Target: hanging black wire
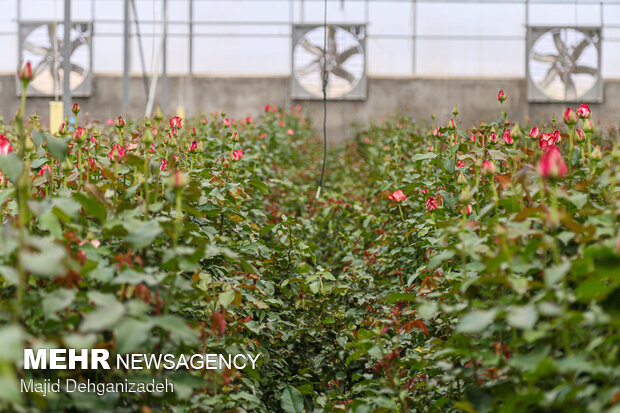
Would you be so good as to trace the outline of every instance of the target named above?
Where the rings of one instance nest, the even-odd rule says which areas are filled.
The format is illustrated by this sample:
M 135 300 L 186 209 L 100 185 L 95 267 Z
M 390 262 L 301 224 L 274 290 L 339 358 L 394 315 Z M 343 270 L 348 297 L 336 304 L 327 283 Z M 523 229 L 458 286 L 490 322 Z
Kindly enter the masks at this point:
M 324 21 L 323 25 L 324 29 L 323 56 L 323 69 L 322 73 L 323 77 L 322 82 L 323 108 L 323 161 L 321 173 L 315 199 L 318 200 L 319 198 L 323 183 L 326 166 L 327 148 L 327 135 L 326 130 L 327 108 L 327 88 L 328 82 L 327 59 L 327 39 L 328 35 L 327 20 L 327 0 L 324 0 Z

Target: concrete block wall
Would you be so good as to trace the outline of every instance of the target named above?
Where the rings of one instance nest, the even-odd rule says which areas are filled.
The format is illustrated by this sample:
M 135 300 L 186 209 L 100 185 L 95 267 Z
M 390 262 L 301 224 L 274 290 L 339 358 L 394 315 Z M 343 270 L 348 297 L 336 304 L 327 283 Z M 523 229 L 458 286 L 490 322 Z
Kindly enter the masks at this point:
M 464 126 L 469 126 L 481 120 L 489 122 L 496 119 L 499 113 L 499 106 L 495 96 L 502 87 L 509 98 L 503 106 L 512 119 L 522 121 L 529 117 L 534 121 L 544 118 L 548 120 L 554 111 L 559 120 L 565 105 L 559 104 L 528 103 L 526 97 L 526 84 L 524 79 L 508 78 L 431 78 L 412 77 L 408 78 L 370 78 L 368 84 L 368 97 L 367 101 L 351 102 L 328 101 L 328 134 L 331 143 L 341 142 L 351 136 L 350 124 L 354 121 L 376 120 L 397 109 L 410 110 L 414 118 L 430 124 L 430 115 L 435 112 L 438 124 L 447 123 L 454 105 L 458 103 L 459 118 Z M 200 111 L 208 112 L 225 110 L 230 116 L 237 117 L 260 114 L 266 102 L 281 105 L 301 103 L 311 114 L 317 126 L 322 120 L 322 101 L 289 102 L 289 82 L 287 77 L 209 77 L 198 76 L 191 79 L 173 77 L 169 79 L 169 112 L 173 113 L 176 107 L 183 104 L 188 115 Z M 122 97 L 121 76 L 108 76 L 98 75 L 93 78 L 93 92 L 91 98 L 75 98 L 83 109 L 82 113 L 94 119 L 105 120 L 119 115 Z M 620 80 L 606 80 L 604 103 L 590 105 L 595 119 L 600 119 L 604 126 L 618 129 L 620 125 Z M 0 75 L 0 113 L 6 120 L 14 115 L 19 103 L 15 90 L 15 83 L 12 75 Z M 141 77 L 132 77 L 130 85 L 130 104 L 127 116 L 141 119 L 144 115 L 146 96 Z M 45 123 L 48 117 L 48 98 L 29 98 L 27 112 L 32 114 L 37 108 Z

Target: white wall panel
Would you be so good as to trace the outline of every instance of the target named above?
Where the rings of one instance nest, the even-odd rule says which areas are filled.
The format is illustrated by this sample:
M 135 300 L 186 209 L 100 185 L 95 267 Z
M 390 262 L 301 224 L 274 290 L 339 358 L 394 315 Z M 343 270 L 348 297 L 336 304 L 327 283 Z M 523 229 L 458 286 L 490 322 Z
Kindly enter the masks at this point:
M 416 1 L 414 24 L 413 2 L 401 0 L 328 0 L 328 22 L 368 23 L 368 71 L 371 76 L 411 76 L 414 58 L 418 75 L 461 76 L 524 76 L 525 6 L 518 1 L 506 3 L 460 3 L 452 1 Z M 290 71 L 290 22 L 321 23 L 323 18 L 323 2 L 317 0 L 194 0 L 195 39 L 194 44 L 194 72 L 200 74 L 237 75 L 288 75 Z M 122 35 L 123 0 L 72 0 L 73 19 L 88 20 L 96 16 L 93 62 L 95 72 L 118 73 L 122 70 Z M 532 25 L 600 25 L 601 11 L 598 2 L 541 4 L 531 0 L 529 18 Z M 188 69 L 189 0 L 168 0 L 169 38 L 168 42 L 169 74 L 186 73 Z M 604 6 L 603 23 L 608 26 L 603 33 L 603 76 L 620 79 L 620 6 L 608 0 Z M 0 0 L 0 46 L 7 57 L 0 60 L 0 72 L 12 72 L 17 65 L 17 0 Z M 162 0 L 135 0 L 147 67 L 150 72 L 153 53 L 153 33 L 158 47 L 162 15 Z M 23 20 L 63 20 L 64 0 L 21 0 Z M 132 71 L 138 74 L 142 72 L 138 51 L 138 41 L 136 37 L 132 41 Z M 414 30 L 417 35 L 415 46 L 411 36 Z M 205 25 L 200 22 L 219 23 Z

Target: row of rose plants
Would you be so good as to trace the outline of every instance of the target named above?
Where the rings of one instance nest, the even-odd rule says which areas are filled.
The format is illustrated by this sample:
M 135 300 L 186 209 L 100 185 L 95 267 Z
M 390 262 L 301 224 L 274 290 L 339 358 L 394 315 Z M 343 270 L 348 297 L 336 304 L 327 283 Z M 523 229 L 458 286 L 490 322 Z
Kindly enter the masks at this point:
M 408 116 L 396 115 L 375 124 L 357 125 L 354 142 L 331 150 L 325 188 L 319 201 L 314 200 L 321 153 L 309 121 L 298 106 L 285 110 L 268 104 L 260 118 L 230 119 L 224 112 L 184 119 L 157 114 L 141 121 L 84 122 L 78 105 L 59 131 L 44 131 L 38 116 L 19 110 L 11 124 L 1 124 L 0 151 L 2 226 L 0 233 L 0 406 L 9 411 L 317 411 L 388 412 L 423 411 L 615 411 L 620 399 L 618 320 L 620 272 L 615 188 L 619 155 L 614 139 L 592 122 L 588 106 L 567 110 L 561 120 L 521 127 L 504 113 L 501 92 L 498 121 L 466 129 L 459 120 L 457 108 L 445 126 L 420 127 Z M 107 348 L 113 353 L 260 353 L 258 369 L 210 371 L 86 371 L 36 372 L 23 370 L 23 347 Z M 54 376 L 110 382 L 167 378 L 176 384 L 173 394 L 22 394 L 18 379 L 30 377 L 40 381 Z M 20 74 L 27 87 L 28 66 Z
M 605 132 L 592 118 L 588 105 L 570 108 L 552 119 L 536 125 L 520 125 L 503 112 L 504 92 L 498 93 L 498 121 L 466 129 L 459 121 L 457 107 L 445 124 L 420 129 L 408 116 L 396 115 L 373 125 L 358 125 L 356 137 L 344 157 L 347 172 L 358 171 L 349 185 L 356 189 L 341 194 L 351 206 L 338 212 L 340 222 L 349 220 L 355 229 L 339 240 L 346 271 L 372 274 L 378 294 L 365 306 L 373 322 L 355 331 L 350 346 L 357 350 L 348 356 L 349 363 L 363 361 L 371 380 L 348 379 L 339 384 L 353 405 L 369 405 L 389 411 L 563 411 L 620 412 L 620 247 L 617 207 L 618 143 L 613 131 Z

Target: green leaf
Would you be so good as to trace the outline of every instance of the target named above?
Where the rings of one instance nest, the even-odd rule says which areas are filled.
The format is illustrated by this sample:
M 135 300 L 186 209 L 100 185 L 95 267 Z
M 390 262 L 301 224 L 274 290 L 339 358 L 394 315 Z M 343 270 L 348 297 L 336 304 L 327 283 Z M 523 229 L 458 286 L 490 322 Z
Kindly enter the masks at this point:
M 443 157 L 445 158 L 441 158 L 441 164 L 447 173 L 451 174 L 455 172 L 455 165 L 451 158 Z
M 496 310 L 472 310 L 460 319 L 456 329 L 458 333 L 473 334 L 479 333 L 484 330 L 494 321 L 496 314 Z
M 580 284 L 575 291 L 576 295 L 579 297 L 580 301 L 587 303 L 594 299 L 600 299 L 605 293 L 609 288 L 603 281 L 597 280 L 586 280 Z
M 148 338 L 152 325 L 151 323 L 137 320 L 133 318 L 124 318 L 114 329 L 114 336 L 116 339 L 116 353 L 123 354 L 129 353 L 139 348 Z
M 425 153 L 420 153 L 416 154 L 411 157 L 411 161 L 415 162 L 416 161 L 424 160 L 429 159 L 435 159 L 437 156 L 437 154 L 433 152 L 427 152 Z
M 39 226 L 43 229 L 49 231 L 52 236 L 57 237 L 61 237 L 62 233 L 62 229 L 59 221 L 56 215 L 50 210 L 42 214 L 38 219 Z
M 10 182 L 15 184 L 23 171 L 23 163 L 21 159 L 14 153 L 9 153 L 6 155 L 0 155 L 0 169 Z
M 608 313 L 612 315 L 617 318 L 620 317 L 620 287 L 618 287 L 605 298 L 601 304 L 602 308 Z
M 80 331 L 85 332 L 91 332 L 108 330 L 115 326 L 123 316 L 125 312 L 124 306 L 120 303 L 116 302 L 117 303 L 105 305 L 85 315 L 80 326 Z
M 493 401 L 493 397 L 485 391 L 479 388 L 472 386 L 468 386 L 465 390 L 465 392 L 467 399 L 470 403 L 477 413 L 487 412 L 491 406 Z
M 269 188 L 266 184 L 261 181 L 257 179 L 251 179 L 248 183 L 255 189 L 262 193 L 263 195 L 267 195 L 269 192 Z
M 507 156 L 504 152 L 497 150 L 492 149 L 488 151 L 490 156 L 493 160 L 500 161 L 505 161 L 509 158 Z
M 385 302 L 388 304 L 392 304 L 396 303 L 400 301 L 414 302 L 417 300 L 417 296 L 415 294 L 407 293 L 392 293 L 387 296 L 386 295 Z
M 198 343 L 198 333 L 194 330 L 187 326 L 186 322 L 184 319 L 174 315 L 167 315 L 152 319 L 154 325 L 158 326 L 166 331 L 170 332 L 170 337 L 175 341 L 190 345 Z
M 107 210 L 105 206 L 93 197 L 87 196 L 83 193 L 77 192 L 73 194 L 73 198 L 81 204 L 86 214 L 95 217 L 100 223 L 104 223 L 106 218 Z
M 506 317 L 508 324 L 516 328 L 525 329 L 532 329 L 536 323 L 538 319 L 538 313 L 534 305 L 526 305 L 524 306 L 511 306 Z
M 555 285 L 564 278 L 570 269 L 571 263 L 567 261 L 558 265 L 546 269 L 544 275 L 544 279 L 546 284 L 551 287 Z
M 44 138 L 46 145 L 47 150 L 53 157 L 57 159 L 61 162 L 65 160 L 68 150 L 68 145 L 64 140 L 56 138 L 50 135 L 46 134 L 45 133 Z
M 47 134 L 42 132 L 38 130 L 33 130 L 32 134 L 31 135 L 35 144 L 37 147 L 41 145 L 47 135 Z
M 579 209 L 583 208 L 587 202 L 588 200 L 588 194 L 586 193 L 578 192 L 574 192 L 569 196 L 569 200 Z
M 287 413 L 302 413 L 304 407 L 302 397 L 299 391 L 295 388 L 287 385 L 287 386 L 282 393 L 280 398 L 282 410 Z
M 19 283 L 19 275 L 16 269 L 10 266 L 6 266 L 2 265 L 1 267 L 0 265 L 0 276 L 2 276 L 7 282 L 11 284 L 16 285 Z
M 235 296 L 235 292 L 233 289 L 223 292 L 219 295 L 219 301 L 221 305 L 225 308 L 227 308 L 233 301 Z
M 25 334 L 23 328 L 17 324 L 10 324 L 0 328 L 0 347 L 0 361 L 5 361 L 12 362 L 23 359 L 23 341 L 25 338 Z
M 63 289 L 59 289 L 46 296 L 43 300 L 42 305 L 43 313 L 47 316 L 53 315 L 58 311 L 63 309 L 69 306 L 74 301 L 76 294 L 76 290 Z
M 126 241 L 130 243 L 134 248 L 138 249 L 143 248 L 149 246 L 153 242 L 156 237 L 160 235 L 163 231 L 161 227 L 157 221 L 152 220 L 144 222 L 140 225 L 131 227 L 127 229 L 129 233 L 126 238 Z
M 19 256 L 22 266 L 33 274 L 43 277 L 50 278 L 65 272 L 65 268 L 63 262 L 66 255 L 65 249 L 57 245 L 50 243 L 48 243 L 46 248 L 39 252 L 22 251 Z

